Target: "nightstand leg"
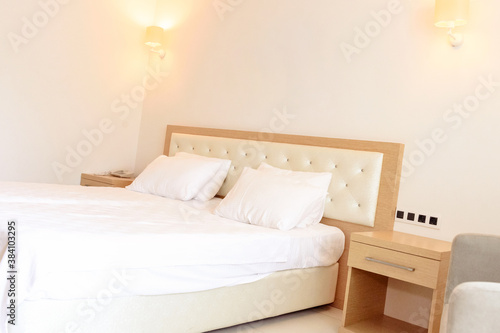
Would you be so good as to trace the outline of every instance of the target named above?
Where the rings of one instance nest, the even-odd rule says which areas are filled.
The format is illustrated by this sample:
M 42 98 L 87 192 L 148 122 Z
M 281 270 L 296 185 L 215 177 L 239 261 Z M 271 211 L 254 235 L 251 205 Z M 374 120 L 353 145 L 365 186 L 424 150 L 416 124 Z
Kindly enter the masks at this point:
M 432 299 L 430 316 L 429 321 L 429 328 L 428 333 L 439 333 L 441 324 L 442 315 L 444 304 L 444 297 L 446 288 L 447 278 L 449 266 L 449 257 L 442 259 L 440 266 L 438 277 L 437 285 L 433 292 Z
M 444 297 L 445 289 L 441 288 L 433 291 L 432 299 L 430 316 L 429 321 L 429 328 L 428 333 L 438 333 L 440 329 L 441 319 L 444 303 Z

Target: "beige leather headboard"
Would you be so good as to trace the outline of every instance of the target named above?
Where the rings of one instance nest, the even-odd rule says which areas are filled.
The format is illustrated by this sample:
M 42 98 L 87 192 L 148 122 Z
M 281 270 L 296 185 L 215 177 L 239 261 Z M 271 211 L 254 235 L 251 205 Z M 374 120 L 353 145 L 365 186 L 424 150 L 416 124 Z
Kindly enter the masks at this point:
M 283 143 L 269 142 L 262 142 L 237 139 L 178 133 L 172 133 L 169 150 L 171 156 L 178 152 L 186 152 L 195 154 L 232 160 L 232 164 L 226 180 L 218 194 L 224 197 L 234 185 L 244 167 L 258 168 L 262 161 L 279 168 L 299 171 L 330 172 L 333 174 L 325 207 L 324 217 L 370 226 L 374 225 L 383 157 L 382 153 Z
M 206 156 L 231 159 L 233 163 L 226 181 L 218 194 L 224 196 L 234 184 L 245 165 L 256 169 L 262 161 L 277 167 L 299 171 L 332 172 L 333 176 L 326 204 L 324 218 L 357 224 L 378 229 L 377 220 L 384 220 L 387 226 L 380 229 L 392 229 L 396 206 L 404 145 L 391 143 L 312 137 L 256 132 L 250 132 L 177 126 L 168 126 L 164 154 L 171 156 L 180 151 L 193 153 Z
M 351 233 L 359 231 L 393 230 L 398 195 L 404 148 L 403 144 L 280 134 L 178 126 L 168 125 L 163 153 L 170 156 L 179 151 L 189 152 L 207 156 L 232 159 L 233 165 L 229 175 L 219 194 L 224 195 L 231 188 L 244 166 L 257 167 L 263 161 L 276 167 L 307 171 L 330 171 L 333 175 L 324 217 L 322 223 L 338 227 L 345 233 L 346 240 L 344 253 L 340 259 L 338 283 L 334 306 L 342 309 L 343 305 L 347 276 L 347 259 Z

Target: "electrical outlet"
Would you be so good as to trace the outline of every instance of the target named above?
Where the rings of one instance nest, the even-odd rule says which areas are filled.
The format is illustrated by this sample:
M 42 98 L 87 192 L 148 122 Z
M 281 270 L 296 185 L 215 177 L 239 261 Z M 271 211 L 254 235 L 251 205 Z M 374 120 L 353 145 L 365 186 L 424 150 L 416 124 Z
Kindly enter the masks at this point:
M 436 217 L 431 216 L 429 220 L 429 224 L 435 226 L 437 226 L 438 222 L 438 218 Z
M 421 214 L 417 214 L 413 212 L 406 212 L 401 210 L 397 210 L 396 215 L 396 221 L 405 223 L 427 227 L 435 229 L 439 229 L 438 221 L 438 217 L 431 215 Z

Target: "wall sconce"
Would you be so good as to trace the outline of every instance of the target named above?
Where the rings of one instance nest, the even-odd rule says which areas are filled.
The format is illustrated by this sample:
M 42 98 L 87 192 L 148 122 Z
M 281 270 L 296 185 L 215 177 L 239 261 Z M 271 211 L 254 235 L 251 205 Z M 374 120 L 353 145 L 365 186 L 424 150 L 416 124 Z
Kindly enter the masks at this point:
M 161 49 L 155 49 L 158 47 L 162 46 L 164 42 L 164 29 L 160 27 L 156 26 L 149 26 L 146 30 L 145 44 L 151 47 L 150 51 L 153 52 L 158 53 L 160 58 L 163 59 L 165 56 L 165 50 Z
M 463 42 L 463 34 L 453 33 L 452 29 L 458 26 L 462 26 L 466 24 L 468 19 L 469 5 L 469 0 L 436 0 L 435 7 L 435 26 L 437 27 L 449 29 L 448 34 L 451 45 L 455 47 L 460 46 Z

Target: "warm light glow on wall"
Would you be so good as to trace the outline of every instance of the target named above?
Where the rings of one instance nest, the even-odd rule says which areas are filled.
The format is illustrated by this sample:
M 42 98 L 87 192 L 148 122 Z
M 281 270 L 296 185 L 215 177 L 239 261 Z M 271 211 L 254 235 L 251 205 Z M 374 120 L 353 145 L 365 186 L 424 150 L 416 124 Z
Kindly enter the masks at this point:
M 156 9 L 154 21 L 156 25 L 160 26 L 166 30 L 170 30 L 174 27 L 178 26 L 194 13 L 194 9 L 198 6 L 199 0 L 171 0 L 167 1 L 158 1 Z
M 164 20 L 163 20 L 157 25 L 163 28 L 165 30 L 169 30 L 174 26 L 174 22 L 175 21 L 166 19 Z
M 122 4 L 120 7 L 120 11 L 122 11 L 124 16 L 130 19 L 135 22 L 137 26 L 141 26 L 143 27 L 151 24 L 153 18 L 154 18 L 156 6 L 151 0 L 150 2 L 144 1 L 135 0 L 133 1 L 128 1 L 126 5 Z

